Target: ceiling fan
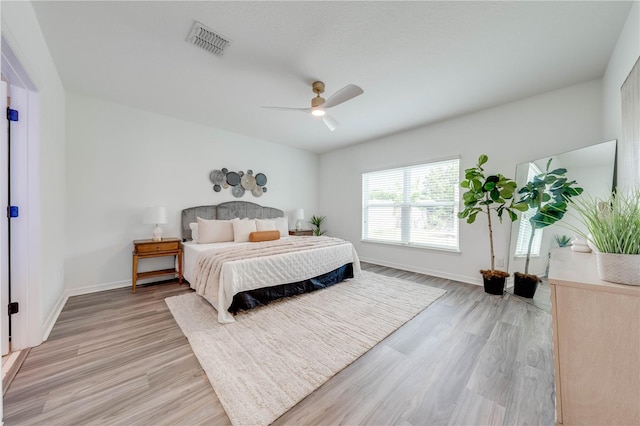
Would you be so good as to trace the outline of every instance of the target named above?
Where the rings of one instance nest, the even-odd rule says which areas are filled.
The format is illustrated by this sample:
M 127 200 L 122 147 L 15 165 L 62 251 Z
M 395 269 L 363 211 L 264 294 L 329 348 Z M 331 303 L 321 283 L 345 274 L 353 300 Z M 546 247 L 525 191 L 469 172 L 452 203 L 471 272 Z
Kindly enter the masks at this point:
M 324 83 L 320 81 L 312 82 L 312 90 L 317 96 L 311 100 L 311 108 L 296 108 L 282 107 L 262 106 L 264 108 L 293 111 L 309 112 L 313 115 L 321 118 L 325 125 L 333 132 L 339 126 L 337 121 L 326 113 L 326 109 L 336 106 L 354 98 L 365 92 L 358 85 L 350 84 L 337 91 L 326 100 L 319 95 L 325 92 L 325 87 Z

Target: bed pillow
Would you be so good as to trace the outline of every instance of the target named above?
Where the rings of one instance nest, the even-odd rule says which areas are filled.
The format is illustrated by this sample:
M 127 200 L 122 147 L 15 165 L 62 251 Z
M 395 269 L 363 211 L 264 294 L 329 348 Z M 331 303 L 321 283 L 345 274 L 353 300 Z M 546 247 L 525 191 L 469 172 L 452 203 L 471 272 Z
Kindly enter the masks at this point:
M 191 233 L 192 241 L 195 243 L 197 243 L 198 239 L 198 230 L 199 232 L 198 224 L 195 222 L 193 222 L 189 224 L 190 230 L 191 228 Z
M 289 235 L 289 226 L 288 217 L 284 216 L 286 217 L 282 217 L 274 219 L 275 224 L 276 228 L 280 233 L 281 237 L 285 237 Z
M 249 242 L 249 233 L 257 231 L 256 226 L 255 220 L 241 220 L 232 222 L 233 230 L 233 241 L 238 242 Z
M 275 221 L 274 220 L 260 219 L 255 219 L 256 224 L 256 228 L 258 232 L 263 231 L 272 231 L 277 230 Z
M 225 220 L 208 220 L 197 217 L 198 231 L 198 238 L 197 243 L 200 244 L 234 241 L 234 232 L 232 222 Z
M 277 230 L 268 230 L 266 231 L 261 231 L 251 232 L 249 235 L 249 242 L 256 242 L 276 240 L 280 239 L 280 232 Z

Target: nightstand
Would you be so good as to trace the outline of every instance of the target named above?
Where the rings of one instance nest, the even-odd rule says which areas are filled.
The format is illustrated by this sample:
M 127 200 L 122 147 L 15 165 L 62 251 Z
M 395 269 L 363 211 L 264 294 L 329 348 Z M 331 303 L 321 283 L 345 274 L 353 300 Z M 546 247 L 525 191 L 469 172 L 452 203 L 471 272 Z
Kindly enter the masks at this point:
M 312 236 L 313 234 L 313 230 L 308 229 L 306 230 L 289 230 L 289 235 L 292 236 Z
M 154 241 L 150 239 L 140 240 L 134 240 L 133 243 L 134 248 L 132 253 L 133 255 L 132 280 L 132 293 L 136 293 L 136 284 L 138 279 L 148 278 L 162 275 L 177 274 L 179 279 L 179 283 L 182 284 L 183 275 L 182 274 L 182 246 L 180 238 L 164 238 L 159 241 Z M 177 270 L 175 268 L 143 272 L 138 272 L 138 265 L 139 259 L 162 257 L 164 256 L 176 256 L 178 265 Z

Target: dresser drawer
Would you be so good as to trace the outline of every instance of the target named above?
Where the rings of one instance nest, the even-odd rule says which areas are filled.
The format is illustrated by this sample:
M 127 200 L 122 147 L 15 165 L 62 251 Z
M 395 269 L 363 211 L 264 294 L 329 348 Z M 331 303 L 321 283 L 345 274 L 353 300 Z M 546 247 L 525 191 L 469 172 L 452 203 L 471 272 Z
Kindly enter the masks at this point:
M 171 251 L 178 250 L 180 242 L 178 241 L 171 241 L 169 242 L 157 242 L 146 244 L 137 244 L 136 249 L 138 254 L 152 253 L 156 252 Z

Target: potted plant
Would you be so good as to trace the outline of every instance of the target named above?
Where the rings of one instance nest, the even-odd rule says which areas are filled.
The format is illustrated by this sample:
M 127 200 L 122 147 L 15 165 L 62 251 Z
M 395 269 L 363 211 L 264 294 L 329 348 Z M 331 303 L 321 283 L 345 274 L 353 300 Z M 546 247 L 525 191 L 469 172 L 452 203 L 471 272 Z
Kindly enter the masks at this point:
M 321 230 L 321 225 L 323 221 L 324 221 L 326 217 L 324 216 L 317 216 L 313 215 L 311 218 L 310 222 L 313 226 L 314 227 L 313 231 L 313 235 L 317 236 L 321 236 L 322 235 L 326 232 L 325 230 Z
M 481 154 L 476 166 L 465 170 L 465 179 L 460 183 L 461 187 L 467 190 L 462 196 L 464 203 L 464 210 L 458 213 L 458 217 L 465 220 L 468 224 L 474 223 L 478 214 L 483 213 L 487 215 L 487 219 L 489 234 L 491 268 L 487 270 L 479 270 L 483 277 L 485 292 L 500 295 L 504 294 L 505 280 L 509 276 L 507 272 L 495 269 L 495 256 L 493 239 L 492 212 L 496 214 L 501 223 L 502 217 L 506 211 L 512 222 L 518 218 L 514 210 L 523 211 L 527 209 L 526 204 L 514 204 L 513 199 L 517 184 L 511 179 L 499 174 L 490 175 L 485 177 L 483 166 L 488 160 L 487 155 Z
M 631 285 L 640 285 L 640 189 L 636 188 L 626 192 L 614 191 L 606 201 L 591 197 L 582 198 L 573 203 L 577 212 L 588 231 L 587 233 L 575 227 L 571 227 L 577 233 L 589 241 L 591 246 L 596 248 L 595 252 L 597 268 L 600 279 L 612 282 Z
M 559 247 L 567 247 L 571 246 L 571 237 L 570 237 L 566 235 L 556 235 L 558 234 L 554 235 L 554 238 Z
M 528 298 L 532 298 L 541 279 L 536 274 L 529 274 L 529 269 L 531 250 L 536 230 L 541 229 L 556 223 L 562 219 L 567 211 L 568 203 L 573 196 L 581 195 L 583 188 L 575 186 L 576 180 L 568 181 L 565 175 L 567 171 L 565 168 L 559 168 L 549 171 L 552 158 L 546 163 L 546 171 L 536 176 L 517 192 L 521 195 L 520 203 L 526 203 L 529 209 L 536 212 L 529 220 L 531 227 L 525 264 L 524 273 L 514 272 L 514 294 Z

